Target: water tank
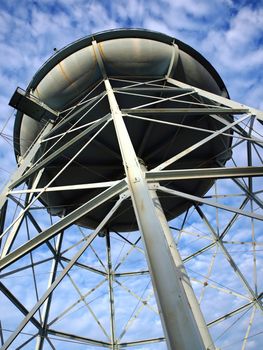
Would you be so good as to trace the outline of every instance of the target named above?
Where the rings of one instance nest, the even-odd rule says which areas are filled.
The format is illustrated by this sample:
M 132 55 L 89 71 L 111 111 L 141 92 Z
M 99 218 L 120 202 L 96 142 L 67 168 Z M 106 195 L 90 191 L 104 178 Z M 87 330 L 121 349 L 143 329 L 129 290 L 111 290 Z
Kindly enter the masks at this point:
M 91 98 L 102 95 L 105 90 L 101 71 L 91 42 L 96 40 L 106 73 L 114 89 L 117 100 L 121 109 L 129 109 L 154 101 L 151 97 L 141 96 L 168 97 L 174 96 L 174 92 L 164 78 L 169 70 L 171 77 L 191 85 L 228 98 L 228 93 L 222 80 L 210 63 L 200 54 L 192 48 L 179 40 L 163 34 L 146 30 L 124 29 L 107 31 L 83 38 L 56 52 L 37 72 L 26 90 L 55 110 L 61 112 L 62 117 L 67 115 L 65 111 L 76 105 L 87 95 Z M 51 186 L 60 186 L 119 180 L 125 177 L 124 170 L 113 122 L 109 124 L 54 182 Z M 137 155 L 144 163 L 149 171 L 162 162 L 199 141 L 210 134 L 200 131 L 160 124 L 150 121 L 125 117 L 124 119 Z M 168 167 L 167 169 L 194 169 L 202 167 L 216 167 L 226 162 L 230 156 L 228 150 L 231 145 L 231 137 L 221 136 L 202 146 Z M 55 215 L 61 215 L 72 211 L 105 189 L 71 191 L 47 192 L 41 196 L 40 201 Z M 42 120 L 38 121 L 21 112 L 17 112 L 14 130 L 15 149 L 16 157 L 23 156 L 36 137 L 46 121 Z M 147 118 L 162 120 L 212 130 L 216 130 L 222 127 L 221 123 L 206 114 L 179 114 L 158 112 L 139 115 Z M 87 141 L 90 134 L 46 166 L 38 187 L 44 187 Z M 65 132 L 81 116 L 85 115 L 76 126 L 81 126 L 104 116 L 111 111 L 106 96 L 89 112 L 91 105 L 84 106 L 80 112 L 57 133 Z M 126 231 L 135 230 L 137 226 L 130 200 L 126 200 L 109 223 L 111 230 Z M 166 187 L 201 196 L 206 193 L 212 185 L 212 180 L 162 181 Z M 175 218 L 193 204 L 188 201 L 180 198 L 160 194 L 160 200 L 168 220 Z M 94 228 L 98 224 L 113 205 L 117 197 L 81 218 L 77 223 L 86 227 Z M 187 94 L 180 102 L 175 99 L 152 105 L 156 110 L 162 108 L 182 108 L 197 107 L 198 98 Z M 35 160 L 44 154 L 48 155 L 80 132 L 79 130 L 65 136 L 61 141 L 54 145 L 57 139 L 53 139 L 43 144 Z M 122 92 L 133 84 L 132 95 Z M 231 116 L 224 116 L 227 120 L 231 120 Z

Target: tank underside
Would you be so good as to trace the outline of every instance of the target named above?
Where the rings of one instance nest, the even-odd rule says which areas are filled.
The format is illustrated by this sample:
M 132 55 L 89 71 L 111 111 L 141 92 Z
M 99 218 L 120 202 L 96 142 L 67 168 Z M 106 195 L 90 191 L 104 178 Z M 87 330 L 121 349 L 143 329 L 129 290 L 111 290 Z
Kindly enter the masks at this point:
M 185 92 L 182 98 L 177 97 L 181 93 L 162 79 L 169 73 L 171 77 L 191 85 L 222 96 L 227 96 L 226 88 L 215 70 L 203 57 L 190 47 L 173 38 L 157 33 L 139 30 L 121 30 L 97 34 L 80 40 L 57 52 L 37 73 L 27 90 L 53 109 L 60 112 L 60 117 L 71 120 L 56 131 L 52 136 L 64 133 L 74 124 L 79 127 L 105 116 L 111 112 L 105 92 L 101 70 L 96 58 L 92 41 L 96 40 L 106 73 L 113 87 L 118 104 L 123 113 L 125 122 L 137 156 L 141 159 L 149 170 L 208 136 L 209 132 L 179 126 L 182 125 L 213 131 L 220 128 L 222 124 L 205 113 L 171 113 L 171 109 L 197 107 L 196 95 Z M 120 180 L 125 177 L 123 164 L 113 123 L 109 122 L 105 127 L 52 184 L 52 186 L 63 186 Z M 214 167 L 224 164 L 230 157 L 228 150 L 231 145 L 231 137 L 221 135 L 193 151 L 165 169 L 190 169 Z M 53 215 L 65 215 L 105 190 L 99 188 L 94 189 L 48 192 L 42 195 L 40 199 Z M 16 155 L 23 156 L 38 134 L 45 121 L 37 121 L 19 111 L 16 118 L 15 139 L 20 141 L 15 145 Z M 46 166 L 38 185 L 42 188 L 48 184 L 88 140 L 98 131 L 99 126 Z M 126 231 L 135 230 L 137 226 L 131 202 L 128 198 L 109 222 L 111 230 Z M 170 182 L 164 181 L 160 184 L 180 191 L 201 196 L 207 192 L 213 183 L 209 180 L 195 180 Z M 168 220 L 175 218 L 193 204 L 182 198 L 160 194 L 160 200 Z M 117 200 L 113 198 L 110 202 L 105 203 L 78 221 L 79 225 L 95 228 Z M 64 135 L 62 139 L 54 138 L 44 144 L 36 157 L 46 157 L 81 132 L 84 128 Z M 136 113 L 136 108 L 157 100 L 165 97 L 167 100 L 149 106 L 153 110 Z M 156 120 L 180 124 L 172 127 L 167 124 L 158 124 Z M 127 110 L 135 109 L 131 114 L 142 118 L 138 119 L 129 117 Z M 231 120 L 231 116 L 225 114 L 224 118 Z

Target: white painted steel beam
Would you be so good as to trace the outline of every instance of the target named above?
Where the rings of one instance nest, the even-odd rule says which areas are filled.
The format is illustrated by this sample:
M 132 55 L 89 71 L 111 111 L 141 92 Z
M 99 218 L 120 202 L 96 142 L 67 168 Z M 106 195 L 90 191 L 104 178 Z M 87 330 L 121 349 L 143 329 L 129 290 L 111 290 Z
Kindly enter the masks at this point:
M 48 334 L 51 335 L 55 336 L 59 338 L 69 339 L 70 340 L 82 343 L 83 344 L 92 345 L 98 347 L 102 347 L 111 349 L 111 345 L 109 342 L 101 341 L 95 339 L 83 337 L 79 335 L 63 332 L 59 330 L 52 329 L 48 329 Z
M 114 186 L 108 189 L 101 193 L 66 216 L 58 222 L 54 224 L 44 231 L 30 240 L 26 243 L 10 253 L 0 260 L 0 269 L 4 268 L 16 261 L 23 256 L 27 254 L 42 244 L 46 242 L 64 229 L 68 227 L 83 216 L 101 204 L 115 196 L 120 194 L 126 190 L 126 183 L 124 179 L 121 182 Z
M 138 271 L 127 272 L 115 273 L 114 276 L 117 277 L 123 277 L 127 276 L 125 277 L 140 275 L 147 275 L 149 274 L 149 270 L 142 270 Z
M 143 299 L 129 288 L 122 283 L 117 279 L 115 278 L 114 280 L 116 284 L 117 284 L 122 288 L 128 293 L 135 298 L 140 302 L 145 305 L 148 309 L 152 311 L 158 315 L 159 315 L 158 311 L 151 305 Z M 124 272 L 124 275 L 121 275 L 123 277 L 124 276 L 133 276 L 136 274 L 125 274 Z M 116 274 L 115 274 L 114 273 L 114 277 L 120 276 L 119 277 L 121 276 Z M 147 271 L 147 274 L 149 274 L 149 271 Z
M 103 79 L 106 79 L 107 77 L 106 71 L 105 68 L 101 55 L 100 51 L 100 47 L 98 45 L 96 40 L 93 40 L 92 43 L 93 48 L 97 62 L 99 66 L 100 70 L 102 74 Z
M 189 88 L 193 88 L 195 92 L 197 92 L 199 95 L 221 104 L 230 108 L 237 109 L 246 109 L 250 111 L 248 112 L 254 115 L 262 122 L 263 122 L 263 112 L 259 110 L 234 101 L 227 98 L 207 91 L 187 84 L 169 77 L 167 76 L 166 78 L 167 82 L 175 86 L 180 87 L 185 89 Z
M 51 293 L 44 303 L 42 307 L 41 318 L 42 320 L 41 329 L 37 338 L 37 340 L 35 350 L 43 350 L 44 348 L 44 341 L 46 337 L 47 324 L 50 311 L 51 304 L 53 293 Z M 50 274 L 48 282 L 47 288 L 49 288 L 55 280 L 57 273 L 59 260 L 59 256 L 62 244 L 63 236 L 63 232 L 62 232 L 56 237 L 55 250 L 56 254 L 52 262 Z
M 184 114 L 191 115 L 197 114 L 197 115 L 201 114 L 202 115 L 217 114 L 222 115 L 241 114 L 245 114 L 249 113 L 250 109 L 240 108 L 223 108 L 225 107 L 217 108 L 218 107 L 212 108 L 201 108 L 203 107 L 197 108 L 145 108 L 141 108 L 133 107 L 135 108 L 126 109 L 122 109 L 122 113 L 125 114 L 133 114 L 131 113 L 140 114 L 165 114 L 171 114 L 175 115 L 179 114 L 180 115 Z
M 118 343 L 120 343 L 122 339 L 130 328 L 131 328 L 132 325 L 136 320 L 139 316 L 139 315 L 143 310 L 146 306 L 152 297 L 154 293 L 153 291 L 150 291 L 147 296 L 148 297 L 144 298 L 144 302 L 139 305 L 131 316 L 122 331 L 118 339 Z
M 155 92 L 168 92 L 181 94 L 187 92 L 192 92 L 194 91 L 193 88 L 184 89 L 180 88 L 172 87 L 168 86 L 164 86 L 160 85 L 159 87 L 155 86 L 151 87 L 152 86 L 144 87 L 125 87 L 113 88 L 113 91 L 116 92 L 127 92 L 131 93 L 136 92 L 144 92 L 148 93 Z
M 50 329 L 50 325 L 51 326 L 55 323 L 63 319 L 63 317 L 71 311 L 75 307 L 81 302 L 85 299 L 107 281 L 106 277 L 105 279 L 101 280 L 96 286 L 92 288 L 73 303 L 69 306 L 62 312 L 54 318 L 48 323 L 48 329 Z
M 13 269 L 9 269 L 9 271 L 0 274 L 0 278 L 3 279 L 6 277 L 11 276 L 16 273 L 19 272 L 29 269 L 31 269 L 31 268 L 45 263 L 52 260 L 53 258 L 52 256 L 45 259 L 42 259 L 37 261 L 32 264 L 28 264 L 20 267 L 18 268 Z
M 254 302 L 252 301 L 240 307 L 235 309 L 221 317 L 218 318 L 214 320 L 209 322 L 208 325 L 209 328 L 231 317 L 254 306 Z
M 256 203 L 259 207 L 263 208 L 263 202 L 259 195 L 252 192 L 250 190 L 247 185 L 243 182 L 242 182 L 238 179 L 234 179 L 233 181 L 243 190 L 246 195 Z
M 109 120 L 107 120 L 95 134 L 89 138 L 89 139 L 70 159 L 56 174 L 52 178 L 45 187 L 46 188 L 50 186 L 65 170 L 78 156 L 93 140 L 106 126 L 109 122 Z M 39 192 L 26 207 L 24 211 L 24 212 L 28 210 L 37 199 L 41 196 L 42 192 Z M 9 230 L 20 218 L 23 214 L 21 211 L 20 216 L 19 216 L 15 219 L 11 225 L 10 224 L 3 233 L 2 236 L 4 236 Z
M 202 219 L 204 223 L 205 223 L 212 235 L 216 243 L 221 249 L 227 260 L 235 273 L 240 279 L 243 284 L 248 291 L 251 297 L 260 308 L 263 312 L 263 306 L 261 300 L 258 299 L 258 297 L 254 291 L 250 286 L 247 280 L 233 259 L 226 248 L 225 247 L 222 241 L 218 239 L 218 236 L 204 213 L 198 205 L 194 206 L 196 207 L 197 212 Z
M 112 350 L 118 350 L 118 346 L 116 340 L 116 322 L 115 317 L 116 319 L 115 310 L 113 282 L 114 284 L 114 275 L 113 277 L 114 272 L 112 267 L 111 246 L 110 232 L 107 229 L 106 237 L 105 235 L 106 241 L 107 265 L 108 288 L 109 292 L 109 296 L 110 316 L 110 322 L 111 338 Z
M 9 188 L 10 188 L 14 187 L 14 183 L 19 182 L 25 172 L 30 165 L 37 152 L 39 149 L 41 141 L 45 136 L 51 129 L 53 125 L 52 123 L 48 123 L 43 129 L 38 139 L 32 146 L 27 153 L 21 160 L 17 169 L 14 173 L 9 181 L 3 189 L 0 196 L 0 210 L 1 210 L 6 200 L 7 192 L 8 194 Z
M 173 170 L 151 171 L 145 173 L 147 182 L 155 182 L 167 180 L 180 180 L 203 179 L 214 179 L 227 178 L 246 177 L 250 177 L 263 176 L 263 167 L 259 166 L 254 167 L 253 165 L 249 167 L 240 167 L 208 168 L 193 169 Z
M 150 171 L 157 171 L 162 170 L 177 161 L 182 158 L 196 149 L 197 149 L 206 143 L 217 137 L 226 131 L 229 130 L 236 125 L 240 123 L 249 117 L 248 115 L 243 115 L 243 116 L 238 119 L 238 120 L 234 121 L 228 125 L 216 131 L 211 135 L 208 136 L 196 143 L 184 150 L 167 160 Z
M 176 266 L 179 279 L 181 280 L 182 284 L 195 319 L 200 333 L 206 349 L 213 350 L 215 349 L 212 339 L 207 327 L 205 320 L 201 311 L 200 306 L 194 292 L 188 275 L 185 268 L 181 257 L 179 253 L 168 224 L 158 197 L 156 191 L 153 189 L 149 191 L 155 206 L 156 213 L 161 223 L 165 236 L 166 241 L 172 256 L 175 267 Z
M 14 242 L 20 227 L 27 213 L 22 209 L 18 215 L 19 219 L 17 220 L 8 234 L 7 238 L 4 244 L 1 254 L 1 258 L 2 258 L 9 253 Z M 43 172 L 43 168 L 37 175 L 32 184 L 31 190 L 32 189 L 33 191 L 35 187 L 36 187 L 40 180 Z M 31 193 L 27 196 L 26 200 L 26 203 L 30 202 L 32 198 L 32 193 Z
M 76 266 L 81 268 L 85 270 L 87 270 L 100 275 L 105 277 L 107 275 L 106 272 L 103 271 L 82 263 L 78 262 L 76 262 L 75 265 Z M 69 262 L 70 260 L 70 259 L 64 256 L 61 256 L 60 259 L 62 261 Z M 84 240 L 83 238 L 83 243 L 86 239 L 86 236 Z M 63 251 L 62 254 L 64 253 Z
M 33 174 L 37 171 L 43 168 L 69 148 L 84 137 L 101 124 L 106 121 L 109 120 L 109 115 L 106 115 L 95 123 L 74 137 L 69 141 L 48 156 L 47 156 L 41 161 L 37 164 L 32 166 L 32 168 L 30 169 L 22 176 L 15 181 L 14 180 L 9 188 L 13 188 L 19 185 L 25 181 Z
M 125 117 L 133 118 L 134 119 L 143 120 L 149 122 L 153 122 L 159 124 L 168 125 L 185 129 L 197 131 L 202 131 L 200 132 L 212 134 L 216 132 L 215 130 L 214 130 L 183 124 L 173 122 L 165 121 L 164 120 L 151 118 L 147 116 L 140 116 L 134 114 L 134 113 L 132 114 L 125 114 Z M 242 140 L 250 141 L 262 147 L 263 141 L 253 137 L 253 138 L 240 135 L 240 131 L 237 128 L 233 127 L 232 130 L 235 130 L 238 134 L 238 135 L 227 132 L 226 133 L 222 133 L 223 136 L 226 136 L 234 139 L 234 138 Z M 209 116 L 214 118 L 216 116 L 211 114 Z M 229 125 L 229 122 L 225 122 L 227 123 L 222 123 L 225 125 Z M 225 120 L 224 118 L 221 119 Z
M 260 220 L 262 221 L 263 219 L 263 215 L 258 214 L 251 212 L 245 211 L 238 208 L 236 208 L 218 203 L 218 202 L 208 200 L 204 198 L 192 195 L 179 191 L 171 189 L 168 188 L 163 186 L 158 186 L 158 190 L 168 193 L 172 195 L 184 198 L 189 200 L 193 202 L 206 204 L 214 207 L 232 212 L 237 213 L 241 215 Z
M 79 106 L 77 106 L 67 113 L 59 123 L 55 125 L 53 129 L 48 133 L 47 138 L 48 139 L 52 137 L 57 137 L 56 133 L 58 133 L 60 129 L 66 126 L 66 125 L 70 125 L 71 127 L 71 122 L 75 119 L 79 120 L 78 121 L 78 122 L 92 109 L 106 96 L 105 92 L 99 94 L 92 99 L 84 103 Z M 90 106 L 92 106 L 87 110 L 85 109 Z M 46 140 L 42 141 L 45 142 Z
M 105 182 L 101 182 L 84 184 L 72 185 L 62 186 L 58 186 L 43 188 L 32 188 L 25 190 L 12 190 L 7 193 L 13 195 L 16 194 L 32 193 L 47 192 L 68 191 L 92 189 L 97 188 L 105 188 L 113 186 L 119 183 L 121 181 L 109 181 Z
M 166 341 L 165 340 L 165 338 L 161 337 L 157 338 L 146 339 L 142 340 L 136 341 L 131 342 L 133 341 L 124 342 L 120 343 L 120 347 L 123 348 L 132 347 L 136 346 L 157 343 Z
M 137 221 L 142 235 L 147 257 L 148 264 L 164 331 L 167 342 L 168 349 L 175 350 L 205 349 L 205 347 L 189 304 L 172 257 L 165 240 L 165 235 L 161 224 L 156 213 L 156 209 L 149 192 L 145 178 L 134 150 L 122 116 L 109 80 L 105 79 L 105 85 L 108 95 L 113 120 L 123 160 L 125 170 Z
M 35 305 L 22 321 L 14 332 L 10 336 L 6 341 L 3 346 L 1 350 L 5 350 L 9 348 L 9 347 L 31 319 L 47 299 L 60 283 L 77 261 L 79 259 L 89 246 L 114 213 L 119 207 L 122 201 L 121 197 L 97 227 L 95 231 L 88 237 L 87 237 L 86 241 L 83 245 L 75 254 L 67 265 L 46 291 Z

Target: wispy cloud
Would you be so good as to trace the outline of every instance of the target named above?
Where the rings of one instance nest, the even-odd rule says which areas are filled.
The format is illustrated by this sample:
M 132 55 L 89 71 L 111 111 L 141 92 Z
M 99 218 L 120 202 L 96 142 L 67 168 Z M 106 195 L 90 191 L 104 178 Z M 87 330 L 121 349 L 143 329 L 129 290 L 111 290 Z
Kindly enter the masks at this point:
M 10 144 L 14 120 L 12 110 L 8 105 L 8 101 L 17 86 L 26 87 L 37 70 L 54 52 L 54 48 L 60 49 L 75 40 L 98 31 L 123 27 L 138 27 L 163 32 L 186 42 L 202 53 L 213 65 L 225 81 L 231 96 L 236 100 L 263 109 L 263 1 L 202 0 L 198 1 L 190 0 L 119 0 L 115 1 L 97 0 L 56 0 L 29 1 L 25 0 L 11 0 L 0 3 L 0 131 L 7 118 L 11 117 L 4 130 L 5 138 L 0 137 L 0 185 L 2 186 L 15 166 L 12 144 Z M 241 305 L 240 299 L 222 291 L 220 283 L 225 285 L 228 291 L 233 290 L 247 295 L 236 276 L 226 273 L 229 263 L 226 259 L 217 258 L 209 282 L 217 281 L 217 305 L 211 297 L 208 286 L 205 291 L 204 311 L 209 318 L 209 310 L 214 309 L 214 317 L 220 316 L 223 307 L 227 310 Z M 184 258 L 213 241 L 209 232 L 202 221 L 193 214 L 178 245 Z M 154 334 L 154 328 L 160 330 L 160 321 L 149 313 L 145 312 L 141 322 L 134 322 L 126 339 L 136 334 L 142 337 L 145 332 L 150 336 Z M 53 314 L 59 313 L 73 301 L 77 294 L 67 278 L 55 297 Z M 187 265 L 190 275 L 204 282 L 205 277 L 200 275 L 208 272 L 213 250 L 209 250 L 207 254 L 191 260 Z M 72 315 L 73 324 L 69 324 L 67 317 L 61 321 L 60 328 L 67 327 L 81 333 L 85 329 L 90 329 L 92 335 L 96 338 L 97 327 L 82 318 L 81 310 Z M 244 275 L 252 282 L 253 251 L 233 253 L 233 257 Z M 246 235 L 251 225 L 251 219 L 237 221 L 232 233 L 226 238 L 230 241 L 247 241 L 253 238 Z M 33 288 L 32 274 L 30 278 L 25 277 L 22 284 L 17 283 L 13 291 L 18 296 L 24 296 L 25 305 L 29 308 L 36 302 L 36 297 L 31 298 L 31 291 L 22 289 L 27 284 Z M 207 209 L 206 213 L 215 228 L 217 214 L 220 219 L 222 230 L 232 217 L 214 209 Z M 51 266 L 48 264 L 38 268 L 39 290 L 44 291 Z M 126 306 L 131 314 L 137 302 L 131 305 L 128 291 L 122 294 L 122 303 L 116 306 L 122 318 L 122 312 Z M 103 313 L 103 303 L 107 289 L 106 284 L 100 299 L 92 304 L 102 321 L 106 323 Z M 218 189 L 236 195 L 239 191 L 239 187 L 230 181 L 218 184 Z M 142 266 L 143 254 L 134 252 L 129 256 L 128 267 Z M 5 299 L 2 310 L 7 314 L 11 310 L 6 322 L 10 330 L 14 325 L 11 314 L 15 312 Z M 130 288 L 139 295 L 148 283 L 139 280 L 131 282 Z M 115 242 L 117 252 L 113 260 L 122 258 L 128 250 L 128 246 L 123 247 L 123 243 Z M 82 276 L 80 283 L 83 292 L 90 288 L 91 276 L 87 274 Z M 240 337 L 238 331 L 234 335 L 226 337 L 221 343 L 225 346 L 231 346 L 231 342 L 237 341 Z M 245 148 L 242 144 L 236 157 L 239 166 L 247 162 L 243 155 Z M 224 332 L 227 327 L 231 326 L 232 319 L 214 330 L 215 337 Z M 259 348 L 260 341 L 255 338 L 250 341 L 248 348 Z M 65 247 L 69 246 L 76 241 L 77 233 L 66 240 Z M 199 296 L 205 285 L 196 282 L 194 286 Z M 39 223 L 45 228 L 48 223 L 35 213 Z M 97 248 L 101 255 L 105 260 L 105 245 Z M 91 253 L 86 259 L 92 265 L 96 261 Z M 260 227 L 255 224 L 254 231 L 258 238 L 260 234 Z M 13 280 L 6 280 L 7 285 L 12 289 Z M 227 249 L 234 251 L 233 244 L 228 243 Z M 116 286 L 116 292 L 121 294 L 121 287 Z M 23 242 L 27 237 L 21 237 L 17 244 Z M 243 331 L 247 325 L 247 320 L 241 326 Z M 177 218 L 176 224 L 180 225 L 182 218 Z M 39 249 L 39 259 L 45 253 Z M 72 276 L 77 278 L 77 271 L 72 271 Z M 57 348 L 64 349 L 62 342 Z M 67 303 L 63 301 L 67 294 Z M 123 325 L 128 319 L 122 319 Z M 240 347 L 228 347 L 235 350 Z M 17 311 L 18 319 L 22 317 Z M 147 292 L 152 288 L 148 285 Z M 258 267 L 258 274 L 262 272 Z

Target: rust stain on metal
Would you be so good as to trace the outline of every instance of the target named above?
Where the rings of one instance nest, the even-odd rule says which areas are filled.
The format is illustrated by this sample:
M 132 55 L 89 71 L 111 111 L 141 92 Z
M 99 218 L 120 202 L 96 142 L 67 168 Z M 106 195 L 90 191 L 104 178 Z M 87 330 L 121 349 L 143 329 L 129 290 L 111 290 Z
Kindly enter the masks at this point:
M 73 82 L 71 81 L 64 68 L 63 65 L 62 61 L 58 63 L 58 67 L 60 68 L 62 74 L 66 81 L 67 81 L 71 84 L 73 84 Z
M 38 89 L 37 87 L 34 91 L 34 92 L 39 99 L 41 99 L 40 96 L 40 94 Z
M 77 91 L 80 92 L 75 82 L 71 80 L 67 73 L 66 72 L 65 68 L 63 66 L 63 61 L 62 61 L 58 63 L 58 66 L 62 74 L 62 75 L 66 81 L 70 83 L 70 85 L 74 86 Z
M 95 63 L 98 65 L 97 57 L 94 46 L 92 44 L 91 48 L 92 46 L 92 50 Z
M 106 59 L 105 52 L 103 47 L 103 43 L 98 43 L 98 49 L 100 53 L 102 59 L 105 60 Z
M 144 208 L 144 203 L 145 202 L 141 201 L 141 205 L 140 206 L 141 212 L 144 212 L 145 206 Z
M 95 68 L 97 63 L 96 54 L 94 48 L 94 47 L 92 44 L 91 47 L 92 51 L 91 49 L 92 54 L 91 56 L 93 59 L 91 67 L 89 70 L 90 71 L 91 71 Z

